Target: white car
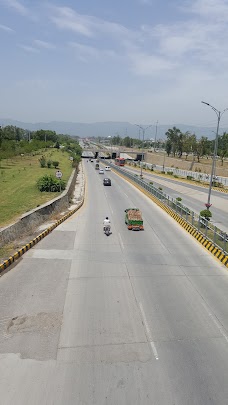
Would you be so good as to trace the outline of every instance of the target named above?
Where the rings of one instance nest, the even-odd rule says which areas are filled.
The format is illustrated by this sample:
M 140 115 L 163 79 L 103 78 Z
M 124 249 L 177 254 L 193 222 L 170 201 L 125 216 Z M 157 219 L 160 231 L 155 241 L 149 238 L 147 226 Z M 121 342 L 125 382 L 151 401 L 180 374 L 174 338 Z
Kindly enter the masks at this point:
M 106 166 L 105 169 L 107 171 L 111 171 L 111 167 L 110 166 Z
M 104 170 L 103 169 L 99 169 L 99 174 L 104 174 Z

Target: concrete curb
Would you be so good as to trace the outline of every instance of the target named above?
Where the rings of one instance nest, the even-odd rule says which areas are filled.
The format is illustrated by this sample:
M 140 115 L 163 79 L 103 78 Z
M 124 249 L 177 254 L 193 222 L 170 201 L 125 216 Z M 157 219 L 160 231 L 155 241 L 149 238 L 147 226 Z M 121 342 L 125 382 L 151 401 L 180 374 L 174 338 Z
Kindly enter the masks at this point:
M 75 208 L 66 214 L 64 216 L 46 229 L 36 237 L 17 251 L 15 253 L 2 263 L 0 263 L 0 274 L 5 270 L 18 259 L 25 253 L 50 233 L 59 225 L 71 216 L 81 208 L 84 203 L 85 195 L 85 178 L 83 173 L 83 183 L 81 200 Z
M 168 207 L 158 199 L 143 188 L 129 179 L 128 179 L 113 168 L 112 169 L 113 171 L 125 180 L 126 180 L 146 195 L 155 203 L 166 212 L 177 222 L 201 244 L 205 248 L 211 253 L 224 265 L 228 268 L 228 256 L 225 255 L 221 249 L 216 246 L 209 240 L 199 232 L 191 225 Z

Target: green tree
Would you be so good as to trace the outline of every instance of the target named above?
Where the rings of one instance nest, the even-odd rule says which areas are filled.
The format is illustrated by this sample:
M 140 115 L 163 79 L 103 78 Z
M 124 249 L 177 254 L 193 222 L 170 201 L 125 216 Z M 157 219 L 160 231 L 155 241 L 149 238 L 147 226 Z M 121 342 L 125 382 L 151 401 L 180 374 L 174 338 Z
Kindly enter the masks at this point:
M 193 151 L 194 151 L 196 143 L 196 138 L 195 134 L 192 134 L 188 131 L 183 134 L 183 152 L 185 152 L 186 156 L 186 161 L 187 159 L 189 154 Z
M 218 156 L 220 156 L 221 160 L 221 164 L 223 167 L 224 158 L 228 156 L 228 133 L 224 132 L 223 135 L 218 137 Z
M 165 147 L 166 152 L 168 156 L 169 157 L 172 150 L 172 144 L 170 140 L 167 140 Z
M 167 136 L 167 140 L 170 141 L 172 148 L 171 150 L 175 158 L 176 153 L 178 152 L 178 147 L 180 150 L 180 138 L 181 132 L 178 128 L 174 127 L 173 128 L 168 130 L 165 135 Z

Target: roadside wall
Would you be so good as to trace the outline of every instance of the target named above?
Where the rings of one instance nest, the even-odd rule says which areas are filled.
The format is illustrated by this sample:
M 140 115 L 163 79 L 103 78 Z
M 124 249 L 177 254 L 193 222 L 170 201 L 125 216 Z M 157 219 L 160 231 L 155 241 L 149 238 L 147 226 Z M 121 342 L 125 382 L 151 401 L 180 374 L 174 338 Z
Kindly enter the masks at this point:
M 67 184 L 66 190 L 58 197 L 44 204 L 39 207 L 32 210 L 21 216 L 18 221 L 4 228 L 0 228 L 0 247 L 14 240 L 31 231 L 44 222 L 54 214 L 60 213 L 61 211 L 65 210 L 69 207 L 69 203 L 73 194 L 75 187 L 78 171 L 80 169 L 74 169 L 69 180 Z

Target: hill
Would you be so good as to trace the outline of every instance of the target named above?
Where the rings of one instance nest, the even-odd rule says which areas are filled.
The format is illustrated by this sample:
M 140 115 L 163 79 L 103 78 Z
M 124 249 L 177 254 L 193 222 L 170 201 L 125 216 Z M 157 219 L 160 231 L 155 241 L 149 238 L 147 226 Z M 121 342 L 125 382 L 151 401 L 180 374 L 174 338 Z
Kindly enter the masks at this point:
M 129 136 L 133 138 L 139 138 L 139 128 L 135 125 L 128 122 L 105 122 L 83 123 L 55 121 L 49 122 L 28 123 L 10 119 L 1 118 L 0 121 L 1 126 L 11 125 L 32 131 L 41 129 L 54 130 L 58 134 L 66 134 L 74 136 L 86 137 L 99 136 L 103 137 L 108 136 L 113 136 L 118 134 L 122 137 Z M 215 131 L 215 127 L 200 127 L 183 124 L 170 124 L 168 125 L 158 125 L 157 132 L 157 139 L 165 139 L 165 134 L 168 129 L 175 126 L 183 132 L 189 131 L 196 134 L 197 137 L 206 136 L 210 139 L 214 139 L 215 135 L 213 131 Z M 146 131 L 145 139 L 155 138 L 155 125 Z M 228 128 L 220 128 L 220 134 L 228 130 Z

